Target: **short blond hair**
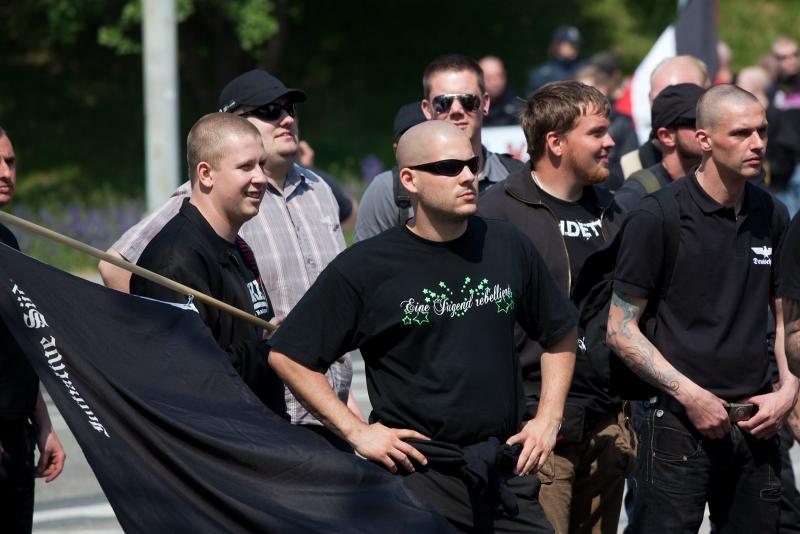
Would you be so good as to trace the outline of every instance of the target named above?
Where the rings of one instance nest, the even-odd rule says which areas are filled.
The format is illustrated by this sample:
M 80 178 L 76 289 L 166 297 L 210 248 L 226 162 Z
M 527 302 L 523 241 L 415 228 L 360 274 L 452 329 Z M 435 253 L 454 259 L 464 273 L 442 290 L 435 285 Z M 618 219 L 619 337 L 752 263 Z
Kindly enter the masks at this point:
M 231 113 L 215 112 L 203 116 L 193 125 L 187 137 L 187 163 L 190 181 L 194 185 L 197 166 L 202 162 L 207 162 L 212 168 L 216 168 L 228 147 L 228 138 L 233 137 L 240 137 L 250 135 L 260 140 L 260 135 L 256 127 L 245 119 Z

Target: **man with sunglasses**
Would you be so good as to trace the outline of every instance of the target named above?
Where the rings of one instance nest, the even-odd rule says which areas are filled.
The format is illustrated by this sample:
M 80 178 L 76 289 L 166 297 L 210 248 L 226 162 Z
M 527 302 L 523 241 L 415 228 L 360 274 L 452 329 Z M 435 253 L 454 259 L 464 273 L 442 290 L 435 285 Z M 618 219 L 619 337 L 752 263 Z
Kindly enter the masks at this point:
M 614 236 L 620 225 L 619 209 L 614 206 L 610 192 L 598 186 L 608 177 L 608 155 L 614 143 L 609 133 L 610 106 L 607 98 L 596 89 L 576 80 L 545 84 L 530 96 L 521 114 L 521 123 L 527 139 L 530 160 L 524 169 L 509 176 L 504 183 L 488 191 L 481 201 L 479 214 L 510 221 L 532 240 L 565 298 L 569 298 L 586 258 Z M 633 434 L 626 422 L 621 400 L 609 390 L 607 374 L 587 357 L 587 348 L 581 339 L 558 442 L 549 461 L 537 472 L 542 484 L 540 500 L 545 513 L 557 532 L 616 532 L 626 475 L 633 466 Z M 535 417 L 541 408 L 543 363 L 540 357 L 542 348 L 517 327 L 517 344 L 526 396 L 526 418 Z
M 277 78 L 262 70 L 253 70 L 240 75 L 224 87 L 219 98 L 219 110 L 245 117 L 260 133 L 266 154 L 265 173 L 267 177 L 267 186 L 258 214 L 242 225 L 241 236 L 251 247 L 265 287 L 273 303 L 275 314 L 279 318 L 287 315 L 322 270 L 344 247 L 344 239 L 340 229 L 337 205 L 330 188 L 321 177 L 295 163 L 300 151 L 296 121 L 296 104 L 306 101 L 306 94 L 299 90 L 288 88 Z M 190 185 L 187 181 L 161 207 L 123 235 L 108 252 L 136 262 L 147 244 L 179 210 L 183 199 L 191 193 Z M 352 366 L 349 354 L 330 367 L 327 378 L 339 397 L 360 415 L 357 405 L 350 392 Z M 292 423 L 323 435 L 339 448 L 348 449 L 347 445 L 327 430 L 301 406 L 287 389 L 286 403 Z M 100 271 L 107 286 L 127 292 L 130 274 L 101 261 Z
M 405 484 L 462 532 L 551 532 L 536 499 L 540 482 L 532 475 L 542 466 L 553 448 L 574 363 L 576 311 L 554 282 L 531 241 L 507 223 L 476 218 L 479 160 L 463 131 L 443 121 L 427 121 L 408 130 L 400 139 L 397 154 L 401 182 L 411 197 L 416 216 L 407 222 L 351 247 L 331 262 L 272 338 L 271 365 L 312 412 L 363 456 L 405 477 Z M 359 347 L 365 360 L 372 412 L 369 425 L 352 415 L 326 384 L 322 374 L 340 353 Z M 536 418 L 523 425 L 521 417 L 522 390 L 519 361 L 514 352 L 513 328 L 516 321 L 544 346 L 542 403 Z
M 492 185 L 505 179 L 509 173 L 522 167 L 522 163 L 509 155 L 493 153 L 482 146 L 481 134 L 484 118 L 490 109 L 491 99 L 486 91 L 483 72 L 479 64 L 471 58 L 458 54 L 451 54 L 436 58 L 426 68 L 423 75 L 423 90 L 424 98 L 421 103 L 422 112 L 428 120 L 442 120 L 452 123 L 462 130 L 469 139 L 475 155 L 479 158 L 478 177 L 478 193 L 482 192 Z M 372 181 L 363 196 L 357 225 L 360 229 L 359 239 L 370 237 L 396 225 L 402 211 L 395 200 L 393 181 L 389 174 L 380 174 Z

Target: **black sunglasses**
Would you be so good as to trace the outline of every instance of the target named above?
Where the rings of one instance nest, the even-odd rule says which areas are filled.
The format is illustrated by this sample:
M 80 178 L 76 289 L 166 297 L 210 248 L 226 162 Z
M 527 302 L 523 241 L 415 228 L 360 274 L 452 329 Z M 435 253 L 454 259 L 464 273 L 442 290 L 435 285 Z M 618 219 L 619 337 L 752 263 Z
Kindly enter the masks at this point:
M 437 115 L 449 112 L 454 101 L 454 100 L 458 99 L 464 111 L 472 113 L 479 110 L 481 103 L 481 99 L 479 95 L 468 93 L 461 93 L 457 94 L 450 94 L 438 95 L 432 99 L 432 105 L 434 110 Z
M 470 170 L 472 174 L 476 174 L 478 170 L 479 160 L 477 156 L 467 160 L 449 159 L 442 160 L 408 167 L 409 169 L 422 171 L 437 175 L 454 177 L 460 174 L 465 166 Z
M 242 114 L 242 117 L 246 118 L 252 116 L 256 117 L 263 120 L 271 122 L 280 119 L 284 110 L 289 116 L 294 118 L 296 115 L 296 108 L 294 103 L 289 103 L 284 105 L 276 102 L 275 101 Z

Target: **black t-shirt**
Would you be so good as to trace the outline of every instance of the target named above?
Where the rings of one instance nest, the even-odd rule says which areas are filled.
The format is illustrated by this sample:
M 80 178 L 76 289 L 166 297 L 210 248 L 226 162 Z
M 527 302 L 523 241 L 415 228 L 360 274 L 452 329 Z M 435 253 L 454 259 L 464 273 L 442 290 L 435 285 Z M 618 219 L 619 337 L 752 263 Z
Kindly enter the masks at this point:
M 38 390 L 38 378 L 23 353 L 16 341 L 4 324 L 0 320 L 0 419 L 23 419 L 33 416 Z M 12 232 L 0 223 L 0 241 L 13 248 L 19 250 L 18 242 Z
M 755 394 L 769 387 L 766 310 L 775 285 L 773 265 L 785 223 L 785 212 L 777 207 L 768 193 L 747 182 L 743 205 L 737 218 L 733 208 L 722 207 L 702 189 L 693 173 L 666 186 L 673 189 L 680 212 L 680 243 L 672 277 L 665 298 L 658 307 L 654 344 L 674 367 L 699 385 L 724 399 L 731 401 Z M 658 298 L 664 245 L 661 212 L 654 198 L 645 196 L 639 209 L 631 212 L 625 228 L 615 273 L 614 289 L 621 293 L 652 300 Z
M 602 231 L 601 214 L 594 199 L 585 194 L 576 202 L 565 201 L 548 194 L 539 187 L 542 202 L 554 212 L 559 222 L 560 231 L 567 249 L 572 277 L 573 288 L 578 274 L 586 259 L 590 254 L 602 247 L 605 242 Z
M 467 445 L 495 436 L 503 440 L 517 432 L 521 421 L 523 399 L 519 361 L 515 354 L 513 333 L 516 320 L 546 348 L 562 338 L 576 323 L 576 310 L 557 287 L 531 241 L 506 222 L 471 217 L 465 234 L 453 241 L 442 243 L 421 239 L 405 227 L 398 227 L 359 243 L 342 253 L 324 270 L 270 341 L 275 349 L 315 370 L 324 371 L 341 354 L 359 347 L 366 363 L 367 384 L 373 408 L 371 419 L 396 428 L 411 428 L 439 441 Z
M 185 198 L 178 214 L 150 241 L 138 261 L 138 265 L 169 278 L 266 320 L 274 316 L 273 308 L 260 280 L 247 264 L 238 246 L 220 237 L 191 203 Z M 262 401 L 280 415 L 285 416 L 284 386 L 267 364 L 269 346 L 262 336 L 262 328 L 212 306 L 206 305 L 196 299 L 192 301 L 219 346 L 228 353 L 231 363 L 244 381 Z M 186 303 L 188 297 L 133 274 L 130 284 L 130 293 L 164 301 Z

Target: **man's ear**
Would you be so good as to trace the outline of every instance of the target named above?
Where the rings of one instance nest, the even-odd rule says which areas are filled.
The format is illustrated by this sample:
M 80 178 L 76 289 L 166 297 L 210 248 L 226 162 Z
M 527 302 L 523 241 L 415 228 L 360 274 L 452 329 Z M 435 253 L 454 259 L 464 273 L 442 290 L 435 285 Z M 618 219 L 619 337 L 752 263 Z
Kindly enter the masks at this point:
M 702 150 L 705 152 L 711 151 L 711 145 L 712 145 L 709 132 L 703 129 L 698 129 L 695 133 L 696 138 Z
M 563 137 L 556 134 L 556 133 L 552 131 L 547 133 L 545 139 L 545 145 L 547 152 L 555 156 L 560 157 L 564 154 L 564 141 Z
M 488 115 L 491 105 L 491 99 L 488 93 L 488 92 L 483 94 L 483 100 L 482 109 L 483 115 Z
M 405 167 L 400 169 L 399 175 L 400 183 L 403 187 L 411 193 L 418 193 L 418 188 L 416 182 L 416 178 L 415 174 L 410 168 Z
M 214 177 L 214 172 L 210 163 L 202 161 L 197 164 L 195 174 L 198 183 L 202 188 L 209 189 L 213 187 Z
M 427 120 L 430 120 L 434 118 L 434 115 L 431 103 L 428 99 L 423 99 L 421 103 L 421 109 L 423 113 Z
M 660 143 L 664 146 L 670 148 L 674 148 L 676 144 L 677 131 L 673 129 L 661 127 L 656 130 L 656 136 Z

